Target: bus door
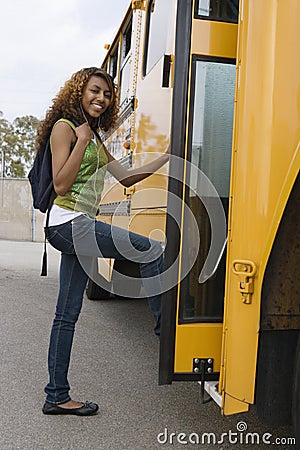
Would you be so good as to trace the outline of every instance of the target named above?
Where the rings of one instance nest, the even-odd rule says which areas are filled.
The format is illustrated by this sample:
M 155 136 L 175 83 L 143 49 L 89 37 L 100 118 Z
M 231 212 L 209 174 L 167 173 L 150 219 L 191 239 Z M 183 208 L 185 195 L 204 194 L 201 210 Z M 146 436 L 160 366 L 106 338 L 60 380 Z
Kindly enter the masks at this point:
M 177 7 L 174 84 L 171 137 L 172 155 L 170 165 L 168 212 L 166 231 L 167 243 L 165 254 L 166 291 L 163 296 L 160 353 L 159 384 L 169 384 L 173 381 L 192 380 L 208 380 L 217 382 L 220 370 L 225 277 L 226 243 L 226 221 L 228 209 L 236 68 L 235 64 L 237 31 L 238 1 L 196 0 L 179 0 Z M 214 254 L 210 251 L 212 242 L 217 245 Z M 216 240 L 218 226 L 222 229 Z
M 225 301 L 224 340 L 220 386 L 223 396 L 223 413 L 227 415 L 247 410 L 256 401 L 258 415 L 265 407 L 263 418 L 269 422 L 280 423 L 289 408 L 289 387 L 292 383 L 293 359 L 284 352 L 284 344 L 288 341 L 288 350 L 296 345 L 284 335 L 299 329 L 299 298 L 297 291 L 298 274 L 294 275 L 290 267 L 297 268 L 297 220 L 288 218 L 293 207 L 295 216 L 299 213 L 294 195 L 291 191 L 299 171 L 299 77 L 300 69 L 299 30 L 300 6 L 298 0 L 266 2 L 257 2 L 253 0 L 241 0 L 237 57 L 238 63 L 234 136 L 233 146 L 235 155 L 232 173 L 230 220 Z M 276 416 L 272 411 L 280 408 L 283 413 Z M 287 387 L 286 392 L 278 388 L 283 382 Z M 289 222 L 291 231 L 283 231 Z M 262 41 L 256 38 L 263 34 Z M 288 291 L 288 280 L 292 280 Z M 280 373 L 276 379 L 274 372 Z

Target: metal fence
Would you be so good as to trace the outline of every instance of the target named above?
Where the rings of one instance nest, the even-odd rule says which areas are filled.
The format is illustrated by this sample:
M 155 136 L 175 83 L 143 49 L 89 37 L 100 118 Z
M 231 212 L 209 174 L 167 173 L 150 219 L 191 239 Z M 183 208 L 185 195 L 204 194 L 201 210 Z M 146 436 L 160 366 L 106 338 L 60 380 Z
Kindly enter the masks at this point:
M 38 211 L 33 209 L 32 204 L 31 188 L 28 179 L 24 178 L 0 178 L 0 239 L 15 240 L 36 241 L 38 242 L 43 241 L 44 237 L 43 227 L 44 215 Z

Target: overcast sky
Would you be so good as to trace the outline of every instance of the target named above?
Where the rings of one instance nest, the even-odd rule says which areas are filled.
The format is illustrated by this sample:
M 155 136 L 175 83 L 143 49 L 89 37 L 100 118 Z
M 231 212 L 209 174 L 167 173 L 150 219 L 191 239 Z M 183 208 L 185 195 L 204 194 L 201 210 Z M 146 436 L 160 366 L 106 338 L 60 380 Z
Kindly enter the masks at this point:
M 0 110 L 9 121 L 24 115 L 33 115 L 41 119 L 50 105 L 52 100 L 60 88 L 73 72 L 85 67 L 100 65 L 105 55 L 104 44 L 110 43 L 131 0 L 0 0 L 0 59 L 1 63 L 0 78 Z

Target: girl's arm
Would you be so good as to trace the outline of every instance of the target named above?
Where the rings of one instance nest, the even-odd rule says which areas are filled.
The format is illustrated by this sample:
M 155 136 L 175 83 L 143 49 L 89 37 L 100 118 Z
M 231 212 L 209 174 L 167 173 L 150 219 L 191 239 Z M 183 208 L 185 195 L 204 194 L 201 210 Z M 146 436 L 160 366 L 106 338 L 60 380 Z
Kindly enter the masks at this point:
M 111 174 L 125 187 L 129 187 L 142 180 L 150 176 L 166 163 L 168 162 L 169 158 L 169 145 L 165 153 L 160 156 L 142 167 L 132 169 L 128 169 L 122 166 L 108 151 L 104 146 L 108 158 L 109 164 L 108 169 Z
M 76 128 L 76 135 L 69 125 L 64 122 L 59 122 L 54 126 L 51 137 L 52 162 L 53 180 L 55 192 L 59 195 L 64 196 L 73 184 L 76 178 L 87 146 L 93 136 L 92 131 L 87 123 L 85 123 Z M 76 140 L 76 143 L 71 153 L 70 152 L 71 146 Z

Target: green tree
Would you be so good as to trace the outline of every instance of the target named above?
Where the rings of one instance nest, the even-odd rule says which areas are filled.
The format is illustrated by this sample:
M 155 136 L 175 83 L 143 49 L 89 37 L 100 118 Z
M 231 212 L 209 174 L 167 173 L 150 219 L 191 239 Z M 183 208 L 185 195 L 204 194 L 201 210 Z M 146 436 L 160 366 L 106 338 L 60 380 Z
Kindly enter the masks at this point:
M 1 154 L 0 165 L 1 169 L 0 176 L 5 177 L 22 177 L 27 176 L 29 170 L 32 164 L 35 154 L 34 145 L 36 130 L 38 123 L 38 119 L 32 115 L 20 117 L 17 118 L 11 123 L 3 117 L 3 113 L 0 111 L 0 148 Z
M 1 157 L 0 161 L 1 165 L 1 171 L 0 173 L 1 177 L 7 176 L 7 161 L 9 157 L 12 148 L 14 148 L 16 141 L 16 136 L 14 136 L 12 124 L 7 120 L 3 118 L 3 114 L 4 113 L 0 112 L 0 143 Z
M 37 118 L 31 115 L 19 117 L 14 120 L 13 123 L 14 132 L 17 137 L 17 141 L 12 159 L 13 163 L 19 164 L 20 168 L 22 165 L 23 174 L 22 176 L 27 175 L 32 165 L 35 154 L 35 142 L 36 130 L 39 122 Z M 20 176 L 19 174 L 14 176 Z

